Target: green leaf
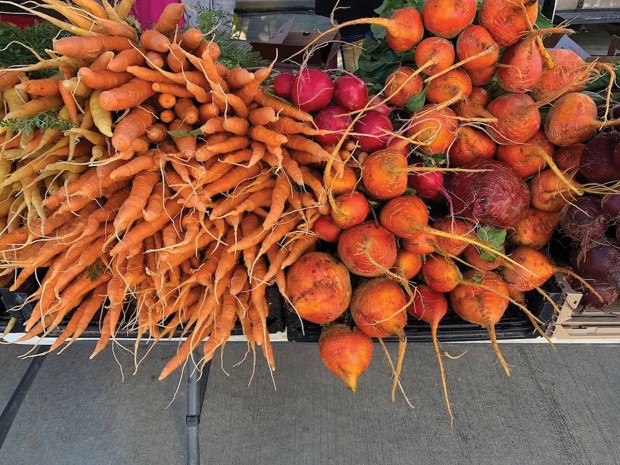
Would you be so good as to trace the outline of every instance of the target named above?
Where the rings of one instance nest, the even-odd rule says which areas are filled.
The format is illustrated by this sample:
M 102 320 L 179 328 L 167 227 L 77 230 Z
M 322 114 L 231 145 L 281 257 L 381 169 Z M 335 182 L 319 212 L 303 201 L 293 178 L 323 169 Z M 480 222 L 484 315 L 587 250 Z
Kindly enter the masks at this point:
M 609 73 L 602 69 L 602 72 L 598 75 L 599 77 L 589 81 L 586 85 L 584 90 L 589 91 L 596 91 L 607 88 L 609 84 L 610 77 Z M 616 77 L 615 82 L 617 87 L 620 86 L 620 62 L 615 63 L 607 63 L 614 71 L 616 73 Z M 596 74 L 593 74 L 592 77 L 596 77 Z
M 424 88 L 419 94 L 411 96 L 407 101 L 405 106 L 411 113 L 421 111 L 425 103 L 426 99 L 426 94 L 430 84 L 427 84 Z
M 536 29 L 548 29 L 553 27 L 553 22 L 542 14 L 542 8 L 543 7 L 539 6 L 539 13 L 537 19 L 537 20 L 534 25 Z
M 405 7 L 411 7 L 415 8 L 420 12 L 427 0 L 385 0 L 383 4 L 374 11 L 381 16 L 385 17 L 389 17 L 398 9 Z
M 445 164 L 447 160 L 447 155 L 443 153 L 439 153 L 431 155 L 427 155 L 415 150 L 414 155 L 419 158 L 424 162 L 426 166 L 435 166 Z
M 493 249 L 502 252 L 506 237 L 506 230 L 485 225 L 478 228 L 477 231 L 477 237 L 483 242 L 487 244 Z M 485 250 L 481 251 L 480 258 L 486 261 L 495 261 L 496 257 Z
M 98 258 L 97 260 L 86 268 L 87 275 L 89 280 L 94 282 L 100 277 L 104 270 L 104 266 L 102 261 Z
M 482 284 L 482 277 L 478 276 L 479 275 L 475 275 L 471 277 L 471 280 L 476 283 L 481 284 Z
M 203 134 L 202 130 L 199 128 L 190 131 L 184 130 L 176 130 L 168 131 L 168 134 L 173 137 L 180 137 L 195 136 L 199 136 Z
M 47 129 L 54 129 L 63 132 L 75 127 L 73 123 L 60 117 L 55 109 L 52 109 L 45 112 L 42 112 L 25 119 L 17 119 L 11 118 L 7 120 L 0 121 L 0 127 L 10 127 L 14 132 L 18 132 L 24 135 L 28 136 L 32 135 L 35 129 L 43 131 Z

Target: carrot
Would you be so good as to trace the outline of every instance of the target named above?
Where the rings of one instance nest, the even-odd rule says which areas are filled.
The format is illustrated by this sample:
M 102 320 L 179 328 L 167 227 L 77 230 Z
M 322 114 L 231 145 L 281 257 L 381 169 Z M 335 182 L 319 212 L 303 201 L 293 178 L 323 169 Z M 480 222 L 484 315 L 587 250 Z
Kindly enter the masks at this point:
M 166 62 L 168 67 L 172 72 L 179 73 L 190 68 L 191 66 L 189 61 L 186 56 L 185 56 L 181 47 L 178 43 L 172 43 L 169 52 L 166 56 Z
M 110 35 L 120 37 L 124 37 L 129 39 L 133 41 L 137 41 L 137 33 L 135 29 L 130 25 L 108 19 L 103 19 L 97 19 L 96 23 L 104 28 Z
M 67 57 L 85 59 L 92 58 L 96 58 L 102 53 L 108 51 L 118 52 L 133 48 L 132 42 L 128 39 L 124 37 L 104 36 L 96 37 L 64 37 L 53 42 L 53 50 Z
M 265 253 L 272 246 L 282 239 L 296 227 L 299 221 L 299 214 L 290 211 L 270 232 L 269 234 L 262 243 L 257 255 L 259 257 Z
M 236 95 L 243 101 L 248 104 L 252 101 L 260 90 L 260 85 L 268 78 L 275 63 L 275 59 L 270 66 L 266 68 L 262 68 L 258 70 L 254 73 L 254 80 L 243 87 L 236 92 Z
M 204 35 L 199 29 L 195 28 L 187 28 L 180 36 L 180 44 L 183 49 L 188 51 L 192 51 L 196 49 L 204 40 Z
M 176 104 L 177 100 L 175 96 L 171 94 L 166 93 L 162 93 L 157 95 L 156 100 L 157 100 L 157 104 L 163 109 L 173 109 Z
M 114 148 L 120 151 L 129 150 L 134 140 L 144 134 L 149 127 L 154 123 L 155 116 L 151 107 L 136 107 L 131 110 L 129 114 L 120 121 L 116 126 L 111 141 Z
M 171 3 L 166 5 L 159 17 L 154 27 L 155 30 L 163 34 L 169 34 L 175 31 L 179 23 L 183 18 L 186 5 L 182 3 Z
M 161 111 L 159 115 L 159 119 L 164 123 L 168 123 L 172 122 L 175 118 L 176 116 L 173 110 L 169 109 L 164 109 L 166 110 Z
M 164 212 L 156 219 L 152 221 L 146 221 L 138 225 L 128 232 L 122 240 L 112 248 L 109 255 L 114 256 L 126 251 L 129 251 L 137 246 L 145 238 L 162 228 L 171 221 L 171 218 L 177 215 L 182 207 L 173 200 L 168 200 L 164 206 Z
M 253 126 L 249 132 L 250 136 L 253 140 L 265 143 L 267 145 L 272 145 L 277 146 L 285 144 L 288 142 L 287 136 L 278 133 L 270 130 L 262 126 Z
M 300 170 L 298 162 L 292 158 L 287 150 L 282 150 L 282 157 L 281 164 L 283 168 L 286 173 L 296 184 L 300 186 L 304 185 L 304 180 L 302 171 Z
M 264 126 L 270 123 L 277 121 L 278 117 L 274 108 L 270 107 L 260 107 L 249 112 L 248 118 L 250 123 L 255 126 Z
M 3 69 L 0 69 L 0 92 L 3 92 L 9 89 L 14 87 L 14 86 L 21 81 L 19 80 L 25 75 L 21 72 L 11 71 Z
M 94 71 L 87 67 L 83 67 L 78 70 L 78 77 L 84 85 L 92 89 L 101 90 L 108 90 L 117 87 L 130 81 L 134 77 L 130 73 L 124 72 L 117 73 L 109 70 L 104 70 Z
M 245 179 L 254 177 L 259 174 L 262 168 L 257 165 L 250 167 L 240 166 L 234 168 L 225 175 L 205 186 L 201 194 L 202 195 L 209 199 L 218 194 L 220 194 L 234 188 Z
M 99 95 L 99 101 L 101 108 L 110 111 L 116 111 L 136 107 L 154 94 L 150 83 L 141 79 L 134 78 L 128 82 L 116 88 L 104 91 Z
M 153 142 L 162 142 L 167 139 L 168 135 L 167 131 L 167 127 L 161 123 L 156 123 L 148 128 L 146 133 L 149 140 Z
M 129 14 L 136 0 L 120 0 L 116 3 L 115 10 L 116 14 L 119 20 L 124 20 Z M 110 19 L 116 19 L 111 17 Z
M 64 103 L 62 99 L 59 95 L 54 95 L 52 96 L 44 97 L 31 100 L 21 105 L 21 107 L 9 112 L 4 116 L 4 120 L 15 119 L 26 119 L 37 114 L 53 109 L 58 109 Z
M 219 115 L 220 113 L 219 107 L 213 102 L 208 102 L 210 103 L 205 103 L 199 106 L 199 121 L 204 124 L 211 118 Z
M 123 260 L 120 264 L 112 267 L 112 279 L 109 280 L 107 284 L 107 292 L 110 303 L 108 308 L 109 322 L 110 331 L 114 338 L 116 332 L 116 328 L 118 324 L 123 307 L 123 303 L 127 289 L 124 279 L 127 267 L 127 261 Z
M 292 189 L 288 180 L 282 173 L 278 173 L 275 186 L 272 192 L 272 202 L 269 214 L 265 219 L 262 226 L 267 229 L 275 225 L 282 215 L 286 205 L 286 202 L 290 195 Z
M 182 158 L 193 158 L 197 148 L 197 141 L 195 136 L 191 135 L 173 136 L 171 137 Z M 180 131 L 189 133 L 192 129 L 191 125 L 184 123 L 177 119 L 168 126 L 171 131 Z
M 154 160 L 152 156 L 148 155 L 142 155 L 132 159 L 122 166 L 116 169 L 109 174 L 111 179 L 116 179 L 129 178 L 134 176 L 138 173 L 154 169 Z
M 185 98 L 192 97 L 192 94 L 185 88 L 175 84 L 170 84 L 162 82 L 154 82 L 150 85 L 154 91 L 160 93 L 165 93 L 173 95 L 177 97 Z
M 58 87 L 58 78 L 46 78 L 44 79 L 27 80 L 20 83 L 15 86 L 16 89 L 24 91 L 31 95 L 38 96 L 50 96 L 55 95 L 59 92 Z
M 187 124 L 192 125 L 198 121 L 199 114 L 198 109 L 190 98 L 180 98 L 174 107 L 174 110 L 178 118 L 183 122 Z
M 289 134 L 302 134 L 312 136 L 325 134 L 327 131 L 318 130 L 310 127 L 305 124 L 288 117 L 280 117 L 279 119 L 270 125 L 270 128 L 279 133 L 288 135 Z
M 185 83 L 187 89 L 199 103 L 204 104 L 212 101 L 211 94 L 207 93 L 204 88 L 199 85 L 189 81 Z
M 226 79 L 231 88 L 236 89 L 240 88 L 248 84 L 253 81 L 255 77 L 253 73 L 244 68 L 238 66 L 229 70 Z
M 196 159 L 203 162 L 216 155 L 222 153 L 226 153 L 243 149 L 250 145 L 250 140 L 245 136 L 234 136 L 222 142 L 209 145 L 205 145 L 196 151 Z
M 223 123 L 223 129 L 236 135 L 241 136 L 248 134 L 249 124 L 247 119 L 238 117 L 225 117 Z
M 140 49 L 130 48 L 132 49 L 123 50 L 116 54 L 108 64 L 107 69 L 114 72 L 125 72 L 129 66 L 142 66 L 145 62 L 145 56 L 143 55 L 144 51 Z
M 72 2 L 87 11 L 93 15 L 98 18 L 105 19 L 109 18 L 104 8 L 98 3 L 94 0 L 77 0 Z
M 169 39 L 164 35 L 158 31 L 153 29 L 150 29 L 143 32 L 141 36 L 141 44 L 146 50 L 150 50 L 164 53 L 169 51 L 171 43 Z M 148 62 L 148 56 L 147 59 Z
M 265 107 L 272 107 L 276 112 L 300 121 L 308 122 L 312 122 L 313 118 L 312 115 L 299 109 L 290 103 L 277 97 L 259 90 L 254 97 L 254 101 Z
M 224 118 L 215 116 L 206 121 L 200 128 L 203 134 L 213 134 L 224 131 Z
M 153 51 L 151 50 L 146 53 L 146 62 L 148 67 L 152 69 L 162 68 L 166 62 L 163 54 L 159 52 Z
M 325 150 L 317 143 L 305 137 L 293 134 L 287 136 L 288 141 L 285 144 L 286 146 L 295 150 L 312 153 L 312 154 L 319 155 L 323 157 L 324 161 L 328 161 L 333 158 L 330 153 Z M 342 162 L 338 162 L 335 160 L 333 160 L 334 166 L 343 164 Z
M 163 186 L 165 185 L 160 182 L 158 182 L 152 190 L 152 192 L 147 201 L 147 204 L 142 213 L 143 217 L 146 221 L 153 221 L 159 217 L 163 211 L 164 205 L 164 199 L 169 196 L 168 192 L 168 188 Z
M 221 312 L 214 323 L 213 333 L 205 343 L 203 351 L 204 353 L 204 362 L 211 360 L 217 347 L 224 345 L 231 334 L 237 319 L 237 314 L 236 310 L 237 306 L 237 301 L 233 295 L 227 292 L 224 296 Z
M 191 353 L 207 335 L 209 329 L 207 325 L 205 325 L 198 330 L 194 329 L 193 333 L 186 339 L 172 359 L 170 359 L 161 372 L 159 376 L 160 381 L 166 378 L 187 360 Z

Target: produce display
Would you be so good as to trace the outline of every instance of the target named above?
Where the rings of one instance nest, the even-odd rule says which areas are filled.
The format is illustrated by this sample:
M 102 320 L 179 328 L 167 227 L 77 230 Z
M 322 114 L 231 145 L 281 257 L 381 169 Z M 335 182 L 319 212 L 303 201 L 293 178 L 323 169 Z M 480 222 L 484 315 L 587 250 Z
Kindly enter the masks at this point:
M 366 40 L 357 73 L 300 66 L 296 72 L 278 72 L 277 63 L 247 66 L 227 56 L 209 30 L 177 27 L 186 5 L 169 4 L 153 27 L 141 31 L 128 17 L 133 1 L 107 2 L 45 0 L 35 13 L 66 33 L 49 44 L 48 59 L 29 45 L 39 62 L 0 68 L 0 167 L 1 285 L 14 290 L 36 277 L 40 286 L 28 299 L 35 306 L 20 342 L 51 334 L 58 335 L 49 352 L 71 344 L 94 322 L 101 332 L 93 357 L 127 330 L 135 333 L 136 369 L 142 359 L 140 342 L 183 336 L 177 354 L 162 368 L 162 380 L 193 357 L 206 364 L 238 327 L 255 355 L 260 349 L 271 371 L 276 369 L 268 328 L 267 286 L 276 285 L 292 313 L 309 324 L 324 325 L 318 350 L 327 367 L 353 391 L 373 355 L 373 339 L 379 340 L 393 373 L 392 400 L 399 389 L 409 402 L 399 376 L 405 365 L 407 315 L 430 324 L 450 418 L 451 409 L 437 333 L 449 308 L 465 321 L 485 327 L 506 375 L 511 372 L 497 345 L 495 328 L 510 305 L 522 310 L 545 338 L 540 321 L 527 307 L 525 292 L 538 292 L 560 311 L 542 287 L 557 272 L 566 274 L 592 305 L 603 306 L 617 299 L 620 288 L 620 195 L 620 120 L 614 119 L 617 84 L 613 65 L 585 62 L 570 50 L 545 49 L 542 36 L 571 31 L 543 24 L 537 3 L 491 0 L 432 0 L 416 3 L 386 0 L 375 17 L 349 22 L 371 24 L 376 38 Z M 558 235 L 574 240 L 572 256 L 550 258 L 548 243 Z M 382 339 L 398 338 L 398 356 L 393 360 Z M 62 20 L 45 14 L 46 7 L 64 16 Z

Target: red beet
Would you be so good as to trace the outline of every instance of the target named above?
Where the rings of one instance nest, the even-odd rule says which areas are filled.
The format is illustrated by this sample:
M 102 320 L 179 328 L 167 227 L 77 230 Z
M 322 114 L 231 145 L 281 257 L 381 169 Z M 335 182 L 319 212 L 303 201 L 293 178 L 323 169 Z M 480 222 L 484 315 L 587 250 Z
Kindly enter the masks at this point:
M 465 168 L 479 170 L 488 170 L 483 172 L 464 172 L 454 173 L 450 178 L 447 189 L 451 194 L 455 213 L 481 223 L 502 228 L 514 228 L 519 221 L 526 215 L 530 200 L 530 193 L 528 187 L 515 171 L 504 163 L 494 160 L 478 160 L 464 166 Z
M 368 102 L 368 89 L 363 80 L 355 76 L 349 75 L 344 75 L 334 80 L 334 93 L 333 100 L 334 104 L 344 108 L 349 111 L 354 111 L 362 109 Z
M 352 120 L 350 116 L 346 115 L 347 110 L 338 106 L 329 106 L 319 111 L 314 118 L 314 123 L 318 129 L 331 131 L 331 134 L 313 136 L 321 145 L 325 146 L 336 145 L 340 140 L 346 129 L 351 123 Z
M 273 86 L 274 91 L 277 96 L 287 99 L 291 99 L 292 88 L 295 77 L 295 75 L 291 73 L 281 73 L 274 79 Z
M 305 68 L 294 78 L 291 94 L 291 99 L 293 103 L 303 110 L 309 112 L 314 112 L 319 110 L 328 106 L 334 94 L 334 85 L 329 75 L 319 70 L 315 69 Z
M 388 117 L 376 111 L 369 111 L 362 116 L 355 124 L 353 129 L 356 134 L 355 137 L 363 151 L 371 152 L 385 148 L 390 135 L 386 131 L 391 132 L 393 129 L 391 121 Z

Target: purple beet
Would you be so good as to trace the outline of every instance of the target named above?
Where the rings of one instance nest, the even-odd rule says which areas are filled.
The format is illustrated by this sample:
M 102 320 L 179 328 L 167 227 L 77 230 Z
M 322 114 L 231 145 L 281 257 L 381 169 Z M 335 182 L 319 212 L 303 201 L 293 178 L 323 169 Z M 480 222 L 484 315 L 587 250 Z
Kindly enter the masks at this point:
M 607 230 L 609 219 L 604 213 L 599 198 L 589 196 L 585 196 L 575 200 L 570 204 L 568 204 L 562 209 L 561 214 L 560 224 L 565 234 L 575 240 L 585 241 L 604 236 Z
M 582 153 L 580 160 L 580 172 L 589 182 L 602 183 L 620 180 L 620 132 L 616 131 L 599 133 L 587 143 Z
M 606 283 L 594 282 L 595 283 L 590 283 L 595 290 L 600 294 L 600 298 L 593 293 L 588 288 L 584 289 L 581 303 L 590 306 L 597 308 L 602 308 L 606 307 L 617 300 L 619 294 L 618 289 Z
M 583 243 L 581 249 L 577 257 L 577 267 L 582 273 L 582 277 L 608 283 L 610 285 L 620 289 L 620 248 L 616 244 L 606 243 L 602 240 L 597 242 Z
M 606 194 L 601 200 L 601 206 L 604 212 L 612 218 L 615 219 L 620 219 L 620 195 L 612 194 Z

